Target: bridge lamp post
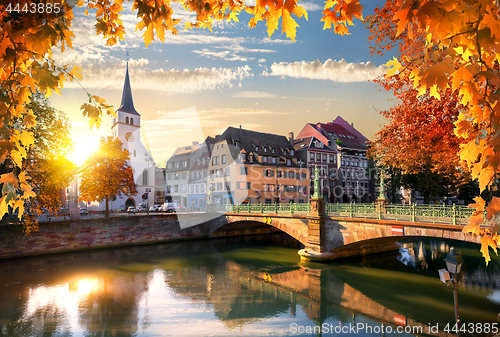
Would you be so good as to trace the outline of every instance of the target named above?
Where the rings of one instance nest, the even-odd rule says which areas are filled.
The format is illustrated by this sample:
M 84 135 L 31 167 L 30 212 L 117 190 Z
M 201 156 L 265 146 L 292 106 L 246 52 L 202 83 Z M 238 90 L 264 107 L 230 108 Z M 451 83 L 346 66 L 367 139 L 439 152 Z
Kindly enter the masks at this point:
M 300 170 L 299 176 L 300 180 L 300 186 L 299 201 L 300 203 L 300 198 L 301 200 L 303 194 L 302 189 L 303 189 L 302 186 L 302 166 L 304 163 L 305 162 L 301 160 L 300 158 L 298 162 Z
M 457 275 L 460 273 L 463 262 L 463 259 L 460 253 L 457 250 L 453 249 L 447 255 L 444 260 L 447 266 L 447 271 L 446 269 L 442 269 L 437 272 L 439 272 L 440 280 L 448 285 L 453 283 L 454 303 L 455 315 L 455 319 L 457 326 L 457 336 L 460 328 L 459 325 L 458 304 L 456 288 L 456 283 Z M 452 275 L 450 278 L 450 273 Z

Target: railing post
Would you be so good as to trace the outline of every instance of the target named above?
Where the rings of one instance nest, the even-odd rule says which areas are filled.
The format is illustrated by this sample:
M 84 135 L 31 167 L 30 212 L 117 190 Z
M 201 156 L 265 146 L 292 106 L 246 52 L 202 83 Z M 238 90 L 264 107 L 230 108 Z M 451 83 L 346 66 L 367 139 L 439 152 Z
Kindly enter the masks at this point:
M 377 203 L 378 209 L 378 219 L 381 220 L 382 218 L 382 205 L 381 203 Z
M 294 214 L 293 207 L 293 202 L 290 202 L 290 214 L 293 215 Z
M 414 203 L 412 203 L 412 222 L 416 222 L 416 204 Z
M 238 204 L 236 209 L 236 213 L 240 213 L 240 204 Z
M 453 203 L 452 210 L 452 223 L 453 225 L 457 225 L 457 216 L 456 207 L 455 203 Z
M 354 218 L 354 205 L 352 201 L 351 202 L 349 206 L 350 208 L 350 217 L 353 218 Z
M 278 203 L 275 203 L 275 214 L 278 214 Z
M 260 214 L 261 214 L 265 213 L 263 211 L 263 205 L 264 204 L 260 203 Z

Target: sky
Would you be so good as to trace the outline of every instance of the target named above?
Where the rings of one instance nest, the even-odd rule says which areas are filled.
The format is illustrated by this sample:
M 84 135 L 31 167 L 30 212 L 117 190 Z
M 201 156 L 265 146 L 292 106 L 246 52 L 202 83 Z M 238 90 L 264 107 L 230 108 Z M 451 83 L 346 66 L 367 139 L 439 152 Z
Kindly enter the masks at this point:
M 392 96 L 379 88 L 369 80 L 386 72 L 384 65 L 393 55 L 371 57 L 368 48 L 368 31 L 358 19 L 350 29 L 351 35 L 341 36 L 322 28 L 321 15 L 324 2 L 307 0 L 299 2 L 308 12 L 308 20 L 296 19 L 299 26 L 295 43 L 281 33 L 281 27 L 269 39 L 264 21 L 251 30 L 248 26 L 250 15 L 243 13 L 239 16 L 240 22 L 217 22 L 212 30 L 183 30 L 184 23 L 194 19 L 194 15 L 184 12 L 176 3 L 177 18 L 181 18 L 177 36 L 166 33 L 164 44 L 157 39 L 146 48 L 140 31 L 134 32 L 138 19 L 127 2 L 122 18 L 126 31 L 125 40 L 114 46 L 107 46 L 101 36 L 95 36 L 95 18 L 83 14 L 84 8 L 75 8 L 73 49 L 54 53 L 56 62 L 62 64 L 76 65 L 83 69 L 80 84 L 89 92 L 104 98 L 117 109 L 120 105 L 127 59 L 135 108 L 141 114 L 142 134 L 141 138 L 157 163 L 168 159 L 177 147 L 190 145 L 194 141 L 202 142 L 205 137 L 220 135 L 229 126 L 288 136 L 290 131 L 297 135 L 307 123 L 330 122 L 340 115 L 368 138 L 372 138 L 384 122 L 379 112 L 390 108 Z M 74 161 L 79 165 L 97 145 L 100 137 L 110 135 L 111 117 L 104 116 L 102 127 L 90 129 L 87 120 L 81 115 L 80 106 L 87 101 L 86 92 L 76 82 L 67 82 L 59 95 L 52 96 L 52 106 L 66 113 L 72 123 L 72 136 L 75 143 Z M 371 13 L 377 4 L 382 5 L 382 0 L 361 0 L 365 16 Z

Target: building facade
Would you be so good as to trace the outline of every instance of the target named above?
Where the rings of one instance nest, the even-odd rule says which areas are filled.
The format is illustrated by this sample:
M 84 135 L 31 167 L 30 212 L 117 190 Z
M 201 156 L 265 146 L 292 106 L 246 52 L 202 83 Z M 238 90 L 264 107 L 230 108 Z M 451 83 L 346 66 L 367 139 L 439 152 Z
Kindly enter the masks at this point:
M 326 165 L 329 171 L 329 183 L 326 185 L 322 185 L 322 193 L 327 193 L 323 190 L 328 189 L 328 198 L 325 200 L 332 200 L 340 202 L 372 202 L 376 200 L 375 188 L 374 184 L 375 180 L 375 171 L 369 169 L 368 159 L 366 156 L 367 148 L 367 139 L 363 136 L 351 125 L 339 116 L 332 122 L 327 123 L 307 124 L 298 135 L 297 139 L 313 137 L 327 147 L 332 151 L 337 153 L 337 171 L 333 172 L 333 166 Z M 317 160 L 313 161 L 310 157 L 308 163 L 308 167 L 311 171 L 314 165 L 319 163 Z M 323 166 L 323 156 L 321 156 L 321 163 Z M 328 162 L 328 152 L 325 160 Z
M 208 186 L 212 202 L 219 204 L 263 204 L 284 203 L 304 201 L 304 196 L 308 195 L 308 184 L 301 184 L 301 181 L 308 179 L 307 171 L 299 166 L 299 159 L 293 146 L 293 140 L 282 136 L 229 127 L 222 135 L 217 137 L 213 146 L 211 158 L 208 169 Z
M 320 183 L 320 195 L 324 198 L 325 202 L 336 202 L 340 199 L 335 195 L 339 194 L 337 190 L 339 186 L 337 177 L 338 165 L 338 155 L 336 143 L 330 141 L 330 147 L 323 142 L 315 137 L 298 138 L 294 140 L 294 147 L 300 159 L 301 166 L 308 170 L 311 177 L 314 177 L 314 172 L 316 165 L 318 168 Z M 314 187 L 314 182 L 310 180 L 310 188 L 311 194 L 315 194 Z

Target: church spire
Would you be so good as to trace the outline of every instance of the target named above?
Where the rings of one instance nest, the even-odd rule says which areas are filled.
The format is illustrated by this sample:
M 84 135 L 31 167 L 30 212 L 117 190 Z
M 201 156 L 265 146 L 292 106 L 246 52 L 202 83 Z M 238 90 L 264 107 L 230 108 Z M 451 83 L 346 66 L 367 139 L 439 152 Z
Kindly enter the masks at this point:
M 127 112 L 133 114 L 140 115 L 135 109 L 133 103 L 131 88 L 128 69 L 128 63 L 127 61 L 127 66 L 125 80 L 123 92 L 122 97 L 121 105 L 118 110 L 125 112 Z

